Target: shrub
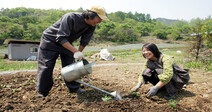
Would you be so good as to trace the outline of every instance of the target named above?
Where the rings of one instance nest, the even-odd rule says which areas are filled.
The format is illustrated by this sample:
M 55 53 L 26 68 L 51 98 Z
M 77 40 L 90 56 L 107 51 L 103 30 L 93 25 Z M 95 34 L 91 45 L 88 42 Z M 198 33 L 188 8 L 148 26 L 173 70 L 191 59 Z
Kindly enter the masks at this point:
M 158 29 L 160 30 L 155 30 L 154 33 L 155 36 L 156 34 L 157 38 L 162 39 L 167 39 L 168 32 L 167 34 L 166 30 L 162 29 Z

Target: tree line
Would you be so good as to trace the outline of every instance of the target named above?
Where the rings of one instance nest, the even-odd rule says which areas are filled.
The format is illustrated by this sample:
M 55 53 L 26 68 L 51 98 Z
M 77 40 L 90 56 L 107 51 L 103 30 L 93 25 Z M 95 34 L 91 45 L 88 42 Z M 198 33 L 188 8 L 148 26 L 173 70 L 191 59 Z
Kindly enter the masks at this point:
M 152 19 L 150 14 L 146 14 L 135 12 L 136 13 L 128 12 L 116 11 L 118 12 L 114 12 L 107 14 L 110 21 L 103 21 L 101 24 L 97 25 L 92 42 L 98 43 L 100 42 L 111 41 L 117 43 L 135 43 L 142 39 L 143 36 L 155 36 L 158 38 L 163 39 L 176 40 L 189 38 L 191 33 L 212 32 L 212 20 L 210 16 L 208 18 L 202 19 L 198 18 L 190 20 L 191 21 L 178 20 L 169 26 L 164 24 L 160 22 L 155 19 Z M 70 10 L 50 9 L 48 10 L 20 7 L 17 8 L 7 9 L 2 8 L 0 11 L 0 46 L 4 41 L 6 39 L 12 39 L 31 40 L 35 40 L 39 41 L 44 30 L 58 20 L 63 14 L 70 12 L 81 12 L 83 11 L 82 7 L 76 10 Z M 205 43 L 208 45 L 211 44 L 210 40 L 210 36 L 204 35 L 203 38 L 208 39 Z

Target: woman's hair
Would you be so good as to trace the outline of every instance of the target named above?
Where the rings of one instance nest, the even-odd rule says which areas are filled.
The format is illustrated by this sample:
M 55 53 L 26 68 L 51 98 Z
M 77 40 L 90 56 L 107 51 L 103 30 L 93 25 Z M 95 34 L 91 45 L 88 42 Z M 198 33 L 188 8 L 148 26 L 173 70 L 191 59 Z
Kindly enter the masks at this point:
M 89 19 L 93 20 L 95 17 L 96 16 L 98 16 L 96 12 L 89 11 L 86 11 L 82 12 L 82 14 L 83 18 L 88 20 Z
M 161 54 L 161 53 L 156 45 L 152 43 L 147 43 L 143 45 L 142 49 L 143 51 L 143 48 L 146 48 L 153 53 L 156 58 L 159 58 Z M 144 56 L 144 55 L 143 54 L 143 56 Z

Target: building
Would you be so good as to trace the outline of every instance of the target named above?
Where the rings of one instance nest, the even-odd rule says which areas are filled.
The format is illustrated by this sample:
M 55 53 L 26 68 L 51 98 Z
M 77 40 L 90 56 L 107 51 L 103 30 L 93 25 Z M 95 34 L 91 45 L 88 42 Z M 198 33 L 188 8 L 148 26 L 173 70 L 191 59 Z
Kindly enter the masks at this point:
M 6 39 L 4 42 L 4 44 L 8 44 L 8 56 L 9 60 L 37 60 L 38 47 L 40 43 L 39 41 L 22 40 L 14 40 Z

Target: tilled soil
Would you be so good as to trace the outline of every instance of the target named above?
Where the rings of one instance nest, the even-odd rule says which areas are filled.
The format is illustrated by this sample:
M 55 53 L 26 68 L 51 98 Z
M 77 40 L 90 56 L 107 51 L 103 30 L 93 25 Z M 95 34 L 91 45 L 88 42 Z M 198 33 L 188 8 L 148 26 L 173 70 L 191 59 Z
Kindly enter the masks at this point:
M 104 112 L 109 111 L 121 111 L 132 112 L 136 111 L 151 112 L 168 112 L 172 111 L 187 112 L 208 112 L 212 111 L 212 73 L 202 73 L 201 71 L 197 71 L 191 70 L 190 73 L 191 78 L 189 82 L 176 96 L 174 100 L 176 102 L 171 105 L 171 103 L 163 98 L 164 92 L 160 92 L 155 96 L 149 98 L 145 96 L 147 89 L 153 85 L 150 84 L 142 85 L 142 88 L 136 93 L 131 93 L 130 90 L 132 87 L 136 85 L 138 76 L 140 74 L 142 65 L 133 65 L 131 64 L 129 65 L 99 66 L 93 67 L 93 73 L 89 75 L 90 77 L 90 84 L 99 88 L 110 92 L 117 91 L 123 96 L 123 100 L 115 100 L 103 101 L 102 98 L 108 95 L 99 91 L 86 86 L 81 85 L 83 89 L 87 90 L 87 92 L 82 94 L 69 93 L 60 73 L 60 70 L 55 70 L 53 75 L 54 79 L 54 84 L 48 96 L 44 98 L 36 98 L 35 95 L 37 95 L 36 88 L 36 72 L 22 72 L 10 75 L 1 75 L 0 78 L 1 87 L 0 92 L 0 111 L 3 112 L 11 111 L 16 112 L 28 112 L 32 111 L 51 112 L 56 112 L 87 111 L 85 112 L 95 111 L 99 112 L 100 111 Z M 81 79 L 87 83 L 87 78 Z

